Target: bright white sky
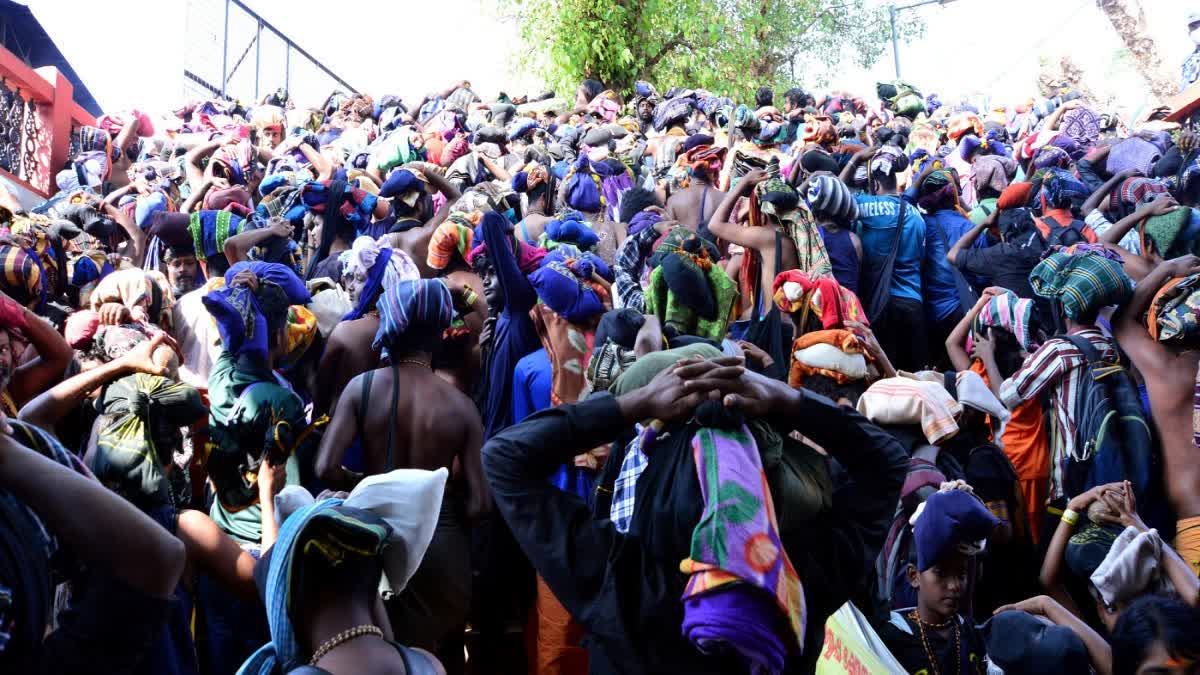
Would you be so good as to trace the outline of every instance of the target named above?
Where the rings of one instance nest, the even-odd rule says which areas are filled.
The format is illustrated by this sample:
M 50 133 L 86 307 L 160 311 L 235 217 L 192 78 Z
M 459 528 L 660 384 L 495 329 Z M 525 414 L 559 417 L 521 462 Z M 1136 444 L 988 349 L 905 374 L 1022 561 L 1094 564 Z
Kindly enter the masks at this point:
M 410 98 L 467 78 L 485 98 L 503 89 L 512 93 L 537 89 L 541 84 L 528 74 L 517 74 L 513 65 L 520 50 L 514 26 L 496 16 L 495 0 L 394 0 L 390 2 L 346 3 L 328 0 L 246 0 L 255 10 L 345 79 L 375 96 L 394 92 Z M 1014 101 L 1035 93 L 1039 58 L 1055 59 L 1067 52 L 1083 67 L 1098 95 L 1117 95 L 1129 108 L 1143 105 L 1146 91 L 1127 65 L 1113 59 L 1122 45 L 1094 0 L 956 0 L 944 6 L 934 5 L 918 9 L 928 25 L 924 39 L 900 46 L 903 76 L 927 93 L 938 92 L 943 100 L 985 92 L 1002 101 Z M 32 9 L 103 107 L 110 110 L 134 107 L 160 112 L 177 106 L 183 97 L 184 27 L 189 2 L 220 9 L 223 0 L 104 0 L 105 15 L 114 17 L 103 32 L 109 39 L 98 41 L 95 0 L 27 0 Z M 1141 0 L 1168 73 L 1174 79 L 1181 61 L 1193 49 L 1185 27 L 1186 12 L 1200 9 L 1200 0 Z M 869 71 L 847 63 L 830 66 L 832 86 L 872 95 L 875 81 L 894 77 L 890 51 Z M 213 43 L 212 59 L 219 64 L 219 44 Z M 262 92 L 283 84 L 262 82 Z M 116 46 L 123 37 L 129 39 L 127 50 Z M 303 84 L 293 82 L 292 91 L 299 95 Z

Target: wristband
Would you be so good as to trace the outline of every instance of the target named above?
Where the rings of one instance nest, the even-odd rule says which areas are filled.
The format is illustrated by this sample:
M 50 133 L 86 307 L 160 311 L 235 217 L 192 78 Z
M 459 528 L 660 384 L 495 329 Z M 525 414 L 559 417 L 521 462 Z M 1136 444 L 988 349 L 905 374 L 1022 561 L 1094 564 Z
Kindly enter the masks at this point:
M 1062 513 L 1061 520 L 1070 526 L 1075 526 L 1078 522 L 1079 518 L 1079 514 L 1075 511 L 1067 507 Z
M 468 288 L 463 298 L 463 302 L 468 308 L 473 306 L 478 299 L 478 294 L 471 289 Z

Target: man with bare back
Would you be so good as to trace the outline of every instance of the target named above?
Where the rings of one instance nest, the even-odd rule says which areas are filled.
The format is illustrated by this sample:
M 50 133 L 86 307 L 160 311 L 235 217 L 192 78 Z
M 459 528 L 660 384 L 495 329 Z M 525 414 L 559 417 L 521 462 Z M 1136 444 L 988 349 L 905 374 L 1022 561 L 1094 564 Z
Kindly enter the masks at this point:
M 666 219 L 678 221 L 684 227 L 700 232 L 705 229 L 725 197 L 725 193 L 720 191 L 715 185 L 726 154 L 726 149 L 711 144 L 711 137 L 694 136 L 684 143 L 684 165 L 688 172 L 689 186 L 672 193 L 666 203 Z M 685 147 L 694 142 L 693 147 Z
M 381 474 L 399 468 L 434 470 L 444 467 L 452 471 L 433 541 L 420 567 L 404 591 L 386 601 L 397 641 L 435 651 L 450 672 L 461 672 L 463 631 L 470 598 L 471 581 L 470 542 L 467 523 L 480 517 L 490 508 L 490 497 L 482 475 L 480 449 L 483 439 L 483 424 L 472 400 L 432 371 L 430 359 L 453 315 L 453 296 L 443 280 L 401 281 L 378 300 L 379 328 L 372 347 L 382 350 L 384 366 L 353 378 L 338 401 L 336 413 L 318 452 L 315 471 L 332 489 L 349 490 L 366 475 Z M 363 472 L 353 472 L 342 466 L 342 456 L 356 434 L 364 446 Z

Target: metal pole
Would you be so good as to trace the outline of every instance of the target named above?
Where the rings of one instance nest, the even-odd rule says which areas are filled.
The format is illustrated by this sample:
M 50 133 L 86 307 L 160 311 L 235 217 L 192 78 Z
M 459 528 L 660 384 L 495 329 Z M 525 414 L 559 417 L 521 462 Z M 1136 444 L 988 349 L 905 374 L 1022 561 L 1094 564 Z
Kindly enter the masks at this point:
M 901 74 L 897 35 L 896 22 L 897 8 L 893 3 L 889 7 L 891 34 L 891 40 L 893 52 L 896 78 L 900 80 Z
M 285 43 L 285 85 L 284 89 L 290 93 L 290 59 L 291 47 L 290 43 Z
M 225 0 L 224 23 L 222 45 L 223 52 L 222 61 L 221 94 L 222 98 L 226 98 L 227 56 L 228 58 L 228 37 L 230 0 Z
M 231 2 L 261 23 L 266 28 L 291 44 L 297 52 L 314 66 L 344 87 L 352 93 L 358 93 L 359 90 L 334 73 L 320 61 L 307 52 L 304 48 L 293 42 L 283 33 L 255 12 L 241 0 L 226 0 Z
M 261 65 L 261 36 L 262 24 L 259 20 L 256 29 L 255 47 L 256 55 L 254 97 L 256 103 L 259 97 L 259 88 Z

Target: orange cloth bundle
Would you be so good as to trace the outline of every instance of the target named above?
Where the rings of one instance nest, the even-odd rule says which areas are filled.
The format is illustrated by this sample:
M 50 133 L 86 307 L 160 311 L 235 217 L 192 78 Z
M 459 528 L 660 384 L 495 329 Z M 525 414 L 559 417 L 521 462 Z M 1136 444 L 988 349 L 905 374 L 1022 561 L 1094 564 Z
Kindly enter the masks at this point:
M 803 386 L 804 378 L 814 375 L 820 375 L 831 378 L 840 384 L 865 378 L 870 359 L 861 340 L 851 331 L 842 328 L 809 332 L 795 339 L 792 346 L 792 360 L 788 378 L 789 385 L 795 388 Z

